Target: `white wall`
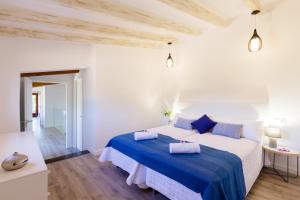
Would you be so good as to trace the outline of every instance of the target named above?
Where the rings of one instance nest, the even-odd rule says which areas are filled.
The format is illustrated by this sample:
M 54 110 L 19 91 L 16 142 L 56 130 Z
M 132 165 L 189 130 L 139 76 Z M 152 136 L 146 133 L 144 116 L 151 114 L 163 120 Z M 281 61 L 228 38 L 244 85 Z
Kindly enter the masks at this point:
M 0 115 L 0 133 L 7 132 L 15 132 L 20 130 L 19 100 L 20 88 L 20 73 L 24 72 L 52 70 L 59 70 L 90 67 L 90 55 L 91 47 L 87 45 L 50 41 L 34 40 L 28 39 L 6 38 L 0 37 L 0 52 L 1 58 L 0 67 L 1 71 L 0 78 L 1 82 L 0 87 L 0 91 L 3 96 L 0 100 L 0 111 L 5 114 Z
M 300 113 L 298 110 L 300 107 L 300 84 L 299 80 L 300 68 L 300 60 L 298 55 L 300 40 L 299 36 L 300 32 L 300 14 L 297 9 L 300 5 L 300 1 L 290 0 L 285 0 L 272 12 L 258 17 L 258 32 L 261 36 L 263 40 L 263 50 L 257 53 L 249 53 L 247 49 L 247 44 L 253 32 L 253 19 L 248 14 L 239 18 L 229 27 L 224 29 L 220 28 L 210 29 L 203 33 L 199 39 L 181 46 L 180 59 L 184 60 L 184 64 L 180 65 L 177 73 L 181 76 L 176 81 L 178 86 L 175 90 L 174 94 L 180 94 L 181 101 L 185 102 L 184 107 L 188 106 L 186 102 L 210 102 L 214 101 L 225 102 L 231 102 L 266 105 L 268 113 L 266 115 L 265 109 L 258 113 L 261 118 L 265 119 L 270 118 L 283 117 L 287 119 L 287 124 L 282 142 L 300 150 L 300 139 L 299 135 L 300 125 Z
M 93 144 L 89 151 L 96 153 L 105 146 L 109 139 L 118 134 L 147 128 L 159 125 L 160 121 L 161 111 L 162 96 L 164 81 L 168 81 L 162 79 L 163 75 L 167 69 L 165 66 L 166 53 L 161 50 L 157 50 L 133 48 L 102 46 L 94 47 L 94 56 L 95 58 L 93 67 L 86 71 L 83 79 L 87 87 L 84 88 L 84 96 L 89 96 L 85 100 L 85 106 L 84 115 L 90 123 L 84 125 L 87 132 L 92 133 L 90 138 L 85 143 Z M 92 82 L 92 85 L 86 82 Z
M 253 32 L 253 18 L 249 15 L 242 16 L 236 19 L 230 27 L 226 28 L 207 29 L 200 37 L 175 48 L 180 49 L 179 58 L 182 61 L 176 72 L 177 77 L 173 76 L 175 86 L 168 96 L 173 99 L 179 96 L 179 107 L 191 110 L 203 103 L 208 102 L 231 103 L 246 104 L 253 108 L 254 112 L 257 112 L 258 117 L 267 121 L 270 119 L 280 117 L 286 118 L 287 123 L 283 131 L 283 137 L 280 141 L 281 144 L 287 145 L 295 149 L 300 150 L 300 82 L 299 78 L 300 70 L 299 48 L 300 40 L 300 13 L 298 8 L 300 7 L 300 1 L 294 0 L 284 0 L 273 11 L 267 14 L 259 16 L 258 21 L 258 32 L 263 40 L 263 50 L 257 53 L 249 53 L 247 49 L 247 44 Z M 222 114 L 226 114 L 231 115 L 230 110 Z
M 20 39 L 0 38 L 0 49 L 2 73 L 0 75 L 1 80 L 0 89 L 1 93 L 6 94 L 0 101 L 0 108 L 6 115 L 0 115 L 0 133 L 7 132 L 14 132 L 19 131 L 19 101 L 20 73 L 25 72 L 84 68 L 83 73 L 84 99 L 84 113 L 83 117 L 84 139 L 83 137 L 84 148 L 89 150 L 94 153 L 102 149 L 108 140 L 116 134 L 155 126 L 160 123 L 161 109 L 161 100 L 164 83 L 169 81 L 162 79 L 163 75 L 169 71 L 165 66 L 165 60 L 168 53 L 163 50 L 157 50 L 108 46 L 102 46 L 94 47 L 87 45 L 82 45 L 71 43 L 25 39 Z
M 55 85 L 50 85 L 45 87 L 45 127 L 55 127 L 57 128 L 65 134 L 66 128 L 66 115 L 67 103 L 66 92 L 67 94 L 66 86 L 63 84 L 59 84 Z

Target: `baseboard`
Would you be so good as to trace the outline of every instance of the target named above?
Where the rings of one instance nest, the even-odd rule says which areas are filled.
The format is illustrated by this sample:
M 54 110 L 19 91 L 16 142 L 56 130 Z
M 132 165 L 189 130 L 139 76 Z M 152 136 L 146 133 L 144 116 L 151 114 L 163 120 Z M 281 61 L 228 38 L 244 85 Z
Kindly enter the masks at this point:
M 280 166 L 278 163 L 275 167 L 276 169 L 280 171 L 285 172 L 287 171 L 287 166 L 285 165 L 280 164 Z M 297 174 L 297 170 L 296 167 L 291 167 L 290 165 L 289 169 L 289 173 L 293 175 L 296 175 Z M 264 167 L 270 168 L 274 167 L 271 165 L 265 165 Z
M 88 150 L 84 150 L 86 151 L 82 151 L 78 152 L 65 155 L 49 159 L 45 160 L 46 165 L 47 164 L 63 160 L 72 158 L 76 157 L 90 153 Z
M 103 149 L 101 148 L 102 149 L 93 150 L 91 151 L 90 149 L 90 153 L 94 155 L 95 156 L 100 156 L 101 152 L 102 154 Z

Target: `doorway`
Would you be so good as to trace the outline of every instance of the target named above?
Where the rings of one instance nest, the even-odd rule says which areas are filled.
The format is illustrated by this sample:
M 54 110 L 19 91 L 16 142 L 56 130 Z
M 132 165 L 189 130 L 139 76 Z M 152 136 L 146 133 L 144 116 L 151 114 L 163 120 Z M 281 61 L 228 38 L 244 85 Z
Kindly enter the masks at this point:
M 39 98 L 38 93 L 32 93 L 32 117 L 36 118 L 37 116 L 38 118 L 39 110 Z
M 32 132 L 37 139 L 39 145 L 45 161 L 79 152 L 82 150 L 82 130 L 79 130 L 81 123 L 81 115 L 82 101 L 80 101 L 82 98 L 82 91 L 78 91 L 83 88 L 76 87 L 81 81 L 80 72 L 72 73 L 37 72 L 39 73 L 31 73 L 21 74 L 21 96 L 20 101 L 21 127 L 21 131 Z

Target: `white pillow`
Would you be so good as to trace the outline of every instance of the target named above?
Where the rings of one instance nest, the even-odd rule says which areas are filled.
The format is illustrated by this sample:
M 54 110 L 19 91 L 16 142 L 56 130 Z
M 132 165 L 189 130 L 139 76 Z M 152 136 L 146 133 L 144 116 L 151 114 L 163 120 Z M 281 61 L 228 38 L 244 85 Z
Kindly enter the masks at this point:
M 241 136 L 242 137 L 247 138 L 249 139 L 260 143 L 262 141 L 263 135 L 263 122 L 261 121 L 250 121 L 243 124 L 243 130 Z

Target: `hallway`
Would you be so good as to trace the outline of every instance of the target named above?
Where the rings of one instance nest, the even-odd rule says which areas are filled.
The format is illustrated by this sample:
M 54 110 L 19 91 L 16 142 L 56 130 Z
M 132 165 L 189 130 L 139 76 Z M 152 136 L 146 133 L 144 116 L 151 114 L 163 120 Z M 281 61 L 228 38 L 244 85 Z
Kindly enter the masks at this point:
M 79 151 L 75 148 L 66 148 L 66 135 L 62 133 L 57 129 L 54 127 L 44 128 L 40 126 L 40 119 L 38 118 L 33 118 L 33 125 L 32 123 L 34 135 L 36 136 L 39 145 L 43 156 L 45 160 L 69 154 L 78 152 Z

